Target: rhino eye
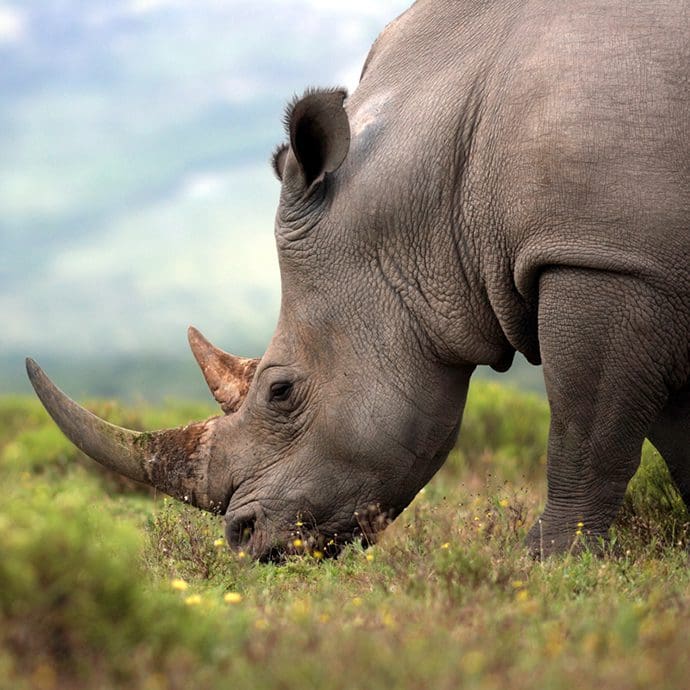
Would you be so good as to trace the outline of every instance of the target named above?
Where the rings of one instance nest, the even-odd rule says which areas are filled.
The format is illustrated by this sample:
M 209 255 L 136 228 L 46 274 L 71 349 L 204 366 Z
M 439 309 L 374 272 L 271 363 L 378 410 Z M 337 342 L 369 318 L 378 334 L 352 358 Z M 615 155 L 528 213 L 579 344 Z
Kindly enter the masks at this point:
M 271 385 L 269 395 L 269 402 L 282 402 L 287 400 L 290 396 L 292 389 L 292 382 L 282 381 L 280 382 L 276 382 Z

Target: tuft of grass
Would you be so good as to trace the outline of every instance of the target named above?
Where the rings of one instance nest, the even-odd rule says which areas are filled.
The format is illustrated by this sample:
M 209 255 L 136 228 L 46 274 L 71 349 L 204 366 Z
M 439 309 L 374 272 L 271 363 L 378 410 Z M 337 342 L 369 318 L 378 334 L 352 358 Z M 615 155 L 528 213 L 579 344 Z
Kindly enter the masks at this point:
M 148 541 L 144 554 L 145 563 L 152 572 L 156 572 L 161 577 L 176 577 L 206 580 L 215 580 L 222 578 L 224 582 L 234 583 L 239 574 L 242 562 L 249 559 L 243 554 L 231 556 L 223 535 L 223 520 L 217 516 L 202 512 L 187 505 L 164 498 L 158 510 L 148 518 L 146 529 Z
M 687 548 L 690 544 L 690 515 L 678 491 L 662 458 L 649 442 L 645 442 L 640 467 L 631 481 L 627 491 L 624 503 L 615 525 L 614 539 L 621 542 L 624 549 L 639 543 L 646 544 L 650 551 L 659 553 L 670 547 Z

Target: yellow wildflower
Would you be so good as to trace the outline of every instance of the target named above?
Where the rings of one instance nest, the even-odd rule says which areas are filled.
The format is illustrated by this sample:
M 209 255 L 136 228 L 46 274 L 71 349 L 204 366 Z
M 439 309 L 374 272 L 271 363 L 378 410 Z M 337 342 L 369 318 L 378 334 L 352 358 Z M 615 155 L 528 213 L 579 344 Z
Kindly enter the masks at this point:
M 504 508 L 508 507 L 509 503 L 508 499 L 504 499 L 506 498 L 499 500 L 499 506 L 503 508 Z
M 219 538 L 214 541 L 214 546 L 217 548 L 221 548 L 224 546 L 225 542 L 226 541 L 222 538 Z
M 441 549 L 446 549 L 446 550 L 450 548 L 450 543 L 448 542 L 446 542 L 441 545 Z
M 202 599 L 200 595 L 198 594 L 194 594 L 185 598 L 184 603 L 188 605 L 193 606 L 198 605 L 202 603 Z
M 296 548 L 298 548 L 302 547 L 303 543 L 301 539 L 300 538 L 296 538 L 293 542 L 293 546 Z
M 189 587 L 188 583 L 184 580 L 179 578 L 175 578 L 170 581 L 171 588 L 177 591 L 186 591 Z
M 241 602 L 243 597 L 239 592 L 236 592 L 228 592 L 224 595 L 224 599 L 225 603 L 232 604 L 236 604 Z
M 391 613 L 386 611 L 382 616 L 382 621 L 383 625 L 389 628 L 394 628 L 396 625 L 396 621 L 394 617 Z
M 292 603 L 290 609 L 295 618 L 304 618 L 309 612 L 310 606 L 308 601 L 301 600 L 297 600 Z
M 319 550 L 314 550 L 312 553 L 313 558 L 314 558 L 317 560 L 319 560 L 323 558 L 323 552 Z
M 367 561 L 371 562 L 372 561 L 374 560 L 374 556 L 372 553 L 368 552 L 365 557 Z

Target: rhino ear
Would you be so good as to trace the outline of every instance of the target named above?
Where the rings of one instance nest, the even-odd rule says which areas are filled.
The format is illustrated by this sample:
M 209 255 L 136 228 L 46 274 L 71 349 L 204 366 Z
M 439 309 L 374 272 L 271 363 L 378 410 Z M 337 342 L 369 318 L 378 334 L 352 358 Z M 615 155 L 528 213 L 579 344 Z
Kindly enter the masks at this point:
M 290 147 L 299 165 L 304 183 L 308 188 L 339 168 L 348 153 L 350 141 L 350 130 L 348 118 L 343 105 L 346 94 L 345 90 L 340 89 L 331 91 L 319 90 L 309 92 L 291 106 L 286 117 L 290 140 Z

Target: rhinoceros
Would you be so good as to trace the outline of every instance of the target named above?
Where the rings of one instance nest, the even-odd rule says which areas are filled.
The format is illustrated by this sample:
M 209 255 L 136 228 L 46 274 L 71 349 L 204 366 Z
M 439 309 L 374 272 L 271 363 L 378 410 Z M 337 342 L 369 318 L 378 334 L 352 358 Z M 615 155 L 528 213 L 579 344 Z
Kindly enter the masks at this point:
M 688 2 L 679 0 L 644 3 L 625 0 L 495 0 L 420 0 L 383 30 L 368 55 L 356 90 L 312 89 L 288 106 L 285 119 L 287 143 L 275 150 L 273 166 L 282 188 L 274 227 L 283 286 L 278 326 L 262 359 L 243 359 L 219 350 L 191 328 L 191 347 L 224 414 L 183 428 L 139 433 L 111 426 L 68 399 L 30 359 L 27 370 L 40 399 L 63 432 L 89 456 L 123 474 L 198 507 L 224 515 L 229 545 L 265 559 L 289 540 L 297 522 L 307 524 L 337 546 L 363 532 L 373 534 L 402 511 L 442 465 L 457 436 L 470 378 L 478 364 L 508 370 L 517 351 L 543 368 L 551 415 L 547 460 L 548 493 L 544 511 L 527 536 L 527 547 L 539 557 L 570 548 L 577 532 L 604 539 L 638 464 L 645 436 L 659 449 L 686 504 L 690 501 L 690 199 Z

